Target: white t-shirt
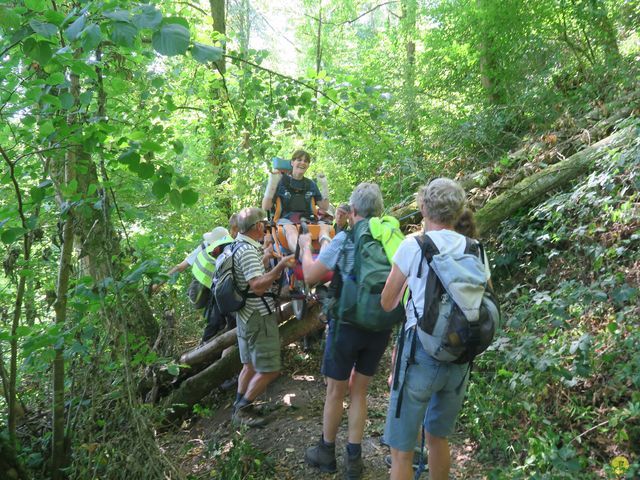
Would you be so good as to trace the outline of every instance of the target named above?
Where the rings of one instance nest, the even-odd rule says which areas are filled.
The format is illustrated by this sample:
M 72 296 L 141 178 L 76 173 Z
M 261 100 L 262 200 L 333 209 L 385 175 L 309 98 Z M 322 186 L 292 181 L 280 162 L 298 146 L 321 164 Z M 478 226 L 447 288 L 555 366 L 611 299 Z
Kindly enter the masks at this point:
M 423 315 L 424 295 L 429 267 L 426 259 L 422 257 L 422 277 L 418 278 L 418 272 L 419 264 L 422 253 L 415 236 L 409 236 L 403 241 L 394 255 L 393 262 L 408 279 L 408 286 L 411 292 L 411 298 L 406 307 L 406 319 L 405 329 L 413 327 L 417 322 L 414 310 L 414 304 L 419 316 Z M 466 244 L 465 237 L 451 230 L 437 230 L 427 232 L 441 253 L 460 254 L 464 252 Z M 491 275 L 486 255 L 484 263 L 488 278 Z
M 195 260 L 199 253 L 205 249 L 208 245 L 208 243 L 207 242 L 203 242 L 198 245 L 198 247 L 193 250 L 185 259 L 185 261 L 192 267 L 195 262 Z

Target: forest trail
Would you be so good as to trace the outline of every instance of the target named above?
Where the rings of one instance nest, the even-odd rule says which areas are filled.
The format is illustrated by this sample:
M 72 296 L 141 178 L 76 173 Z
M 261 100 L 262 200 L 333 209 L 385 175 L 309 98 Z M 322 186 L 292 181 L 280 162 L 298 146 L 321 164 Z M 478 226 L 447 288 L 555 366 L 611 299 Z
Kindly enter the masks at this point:
M 342 473 L 347 433 L 347 419 L 346 410 L 338 433 L 336 452 L 338 471 L 334 474 L 323 474 L 304 463 L 304 450 L 315 443 L 321 431 L 322 412 L 325 392 L 325 385 L 320 370 L 322 347 L 320 343 L 315 343 L 309 353 L 304 353 L 298 344 L 288 345 L 283 352 L 283 372 L 280 378 L 272 384 L 260 399 L 270 411 L 267 415 L 269 422 L 264 428 L 248 430 L 241 441 L 248 442 L 267 456 L 273 463 L 273 478 L 285 480 L 299 480 L 313 478 L 327 479 L 342 478 Z M 179 430 L 168 435 L 164 447 L 167 454 L 174 459 L 182 458 L 181 467 L 183 471 L 199 476 L 206 475 L 208 471 L 219 471 L 221 461 L 234 440 L 238 443 L 240 430 L 230 425 L 231 407 L 235 393 L 235 387 L 226 391 L 218 389 L 202 402 L 209 406 L 202 414 L 184 423 Z M 369 412 L 362 445 L 365 464 L 364 480 L 381 480 L 389 477 L 389 470 L 384 461 L 385 456 L 389 454 L 388 448 L 380 444 L 388 402 L 388 390 L 386 381 L 389 371 L 391 349 L 389 347 L 382 361 L 380 371 L 375 375 L 369 391 Z M 483 479 L 482 467 L 473 456 L 474 447 L 462 431 L 457 431 L 451 438 L 452 469 L 450 478 Z M 245 453 L 237 459 L 242 462 L 253 461 L 253 456 Z M 424 472 L 421 478 L 429 478 Z

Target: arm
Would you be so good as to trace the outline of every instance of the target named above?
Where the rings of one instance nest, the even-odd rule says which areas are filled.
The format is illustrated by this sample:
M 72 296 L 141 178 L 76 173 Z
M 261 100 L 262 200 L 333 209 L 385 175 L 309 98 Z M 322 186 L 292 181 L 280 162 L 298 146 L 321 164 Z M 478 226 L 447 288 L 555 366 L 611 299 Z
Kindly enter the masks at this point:
M 263 295 L 280 276 L 283 270 L 295 262 L 294 255 L 288 255 L 290 256 L 283 257 L 273 269 L 266 273 L 248 280 L 249 288 L 257 295 Z
M 267 269 L 272 258 L 279 258 L 282 256 L 277 254 L 274 248 L 273 242 L 271 234 L 266 234 L 263 243 L 263 256 L 262 260 L 263 266 Z
M 318 207 L 325 211 L 327 211 L 329 207 L 329 201 L 328 199 L 324 199 L 319 202 L 318 203 Z
M 310 284 L 318 283 L 330 270 L 320 260 L 313 260 L 310 246 L 311 242 L 311 238 L 309 234 L 304 234 L 299 236 L 298 243 L 299 241 L 301 256 L 301 260 L 305 281 Z M 321 250 L 330 242 L 326 240 L 322 242 Z
M 328 184 L 327 179 L 324 173 L 318 173 L 317 180 L 317 184 L 316 186 L 321 197 L 321 200 L 317 201 L 317 206 L 326 212 L 329 207 L 329 197 Z
M 185 260 L 180 263 L 176 265 L 166 273 L 168 274 L 166 275 L 170 276 L 177 272 L 177 273 L 181 273 L 187 269 L 190 266 L 189 263 Z
M 262 209 L 263 209 L 268 212 L 270 211 L 273 205 L 273 198 L 267 198 L 267 196 L 264 196 L 262 202 L 262 206 L 261 204 Z
M 267 211 L 270 211 L 273 206 L 274 197 L 277 191 L 277 187 L 283 175 L 278 172 L 272 172 L 269 177 L 265 193 L 263 197 L 262 204 L 262 208 Z
M 191 265 L 185 260 L 180 263 L 176 265 L 169 270 L 166 275 L 170 277 L 175 273 L 181 273 L 185 270 Z M 151 285 L 151 294 L 157 293 L 160 289 L 164 282 L 164 279 L 162 282 Z
M 400 270 L 394 262 L 381 296 L 381 307 L 387 312 L 391 311 L 400 304 L 407 278 Z

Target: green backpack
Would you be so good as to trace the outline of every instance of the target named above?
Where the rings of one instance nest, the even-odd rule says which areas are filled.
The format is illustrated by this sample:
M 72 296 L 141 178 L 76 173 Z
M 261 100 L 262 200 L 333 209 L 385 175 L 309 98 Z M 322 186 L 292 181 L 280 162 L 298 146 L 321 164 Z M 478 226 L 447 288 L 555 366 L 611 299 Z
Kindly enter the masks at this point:
M 381 294 L 391 269 L 391 264 L 384 245 L 372 235 L 369 218 L 357 223 L 349 234 L 354 245 L 354 265 L 352 271 L 345 275 L 342 284 L 338 301 L 334 305 L 332 316 L 345 323 L 367 330 L 376 332 L 389 330 L 395 325 L 403 321 L 405 314 L 402 304 L 390 312 L 385 312 L 380 305 Z M 372 218 L 372 222 L 378 226 L 373 228 L 386 230 L 386 226 L 380 227 L 380 219 Z M 399 230 L 392 235 L 383 235 L 382 240 L 396 238 L 398 234 L 402 235 Z M 381 237 L 376 230 L 376 236 Z M 395 243 L 396 250 L 399 243 Z

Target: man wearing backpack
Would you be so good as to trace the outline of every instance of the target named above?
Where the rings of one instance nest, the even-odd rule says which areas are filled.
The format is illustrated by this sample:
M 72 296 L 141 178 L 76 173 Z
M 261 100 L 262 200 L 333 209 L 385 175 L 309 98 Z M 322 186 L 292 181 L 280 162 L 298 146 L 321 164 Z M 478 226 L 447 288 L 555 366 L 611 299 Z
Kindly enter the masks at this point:
M 344 399 L 348 391 L 351 399 L 348 415 L 348 441 L 345 458 L 345 477 L 351 480 L 361 478 L 363 469 L 361 446 L 367 414 L 367 389 L 388 343 L 393 322 L 397 322 L 399 317 L 382 312 L 379 302 L 380 293 L 391 267 L 381 244 L 373 239 L 369 227 L 370 218 L 381 215 L 383 208 L 383 200 L 378 184 L 362 183 L 355 188 L 350 199 L 349 222 L 352 228 L 348 231 L 341 231 L 331 240 L 326 234 L 320 237 L 321 249 L 317 259 L 313 260 L 310 248 L 311 239 L 308 234 L 300 236 L 299 243 L 305 281 L 311 284 L 318 282 L 330 271 L 334 269 L 334 278 L 340 285 L 332 290 L 339 292 L 329 313 L 329 325 L 321 372 L 327 377 L 327 388 L 324 406 L 322 434 L 317 444 L 307 449 L 305 455 L 306 462 L 324 472 L 336 472 L 335 440 L 342 419 Z M 361 257 L 364 250 L 383 270 L 374 268 Z M 367 282 L 374 282 L 369 289 L 359 288 Z M 371 325 L 365 323 L 367 319 L 376 319 Z M 364 306 L 371 306 L 372 310 L 365 311 Z M 364 307 L 360 311 L 357 307 L 360 303 Z
M 253 402 L 279 374 L 281 368 L 279 332 L 275 309 L 274 294 L 269 294 L 281 276 L 283 270 L 295 263 L 294 255 L 284 257 L 267 273 L 265 269 L 269 259 L 269 254 L 265 255 L 261 243 L 265 238 L 266 212 L 258 208 L 244 208 L 238 215 L 239 232 L 234 245 L 232 258 L 234 281 L 239 292 L 245 292 L 245 303 L 237 312 L 237 336 L 240 358 L 243 367 L 239 375 L 237 395 L 232 414 L 232 423 L 256 428 L 265 424 L 265 419 L 260 417 L 252 407 Z
M 392 269 L 382 294 L 381 303 L 385 310 L 390 311 L 398 306 L 407 283 L 412 295 L 406 306 L 407 319 L 404 328 L 404 334 L 394 374 L 394 386 L 391 395 L 384 436 L 391 449 L 391 480 L 409 480 L 413 475 L 412 465 L 416 440 L 421 423 L 426 431 L 429 473 L 432 480 L 448 479 L 450 467 L 450 455 L 447 437 L 452 434 L 465 394 L 469 364 L 438 360 L 428 353 L 416 326 L 424 317 L 425 299 L 430 301 L 426 279 L 430 264 L 426 258 L 420 238 L 411 237 L 404 240 L 396 252 Z M 434 180 L 418 192 L 417 202 L 424 219 L 425 232 L 439 251 L 452 257 L 465 254 L 468 247 L 468 239 L 454 231 L 454 226 L 465 205 L 465 192 L 455 181 L 445 178 Z M 485 282 L 489 274 L 485 261 Z M 445 301 L 443 296 L 437 302 Z

